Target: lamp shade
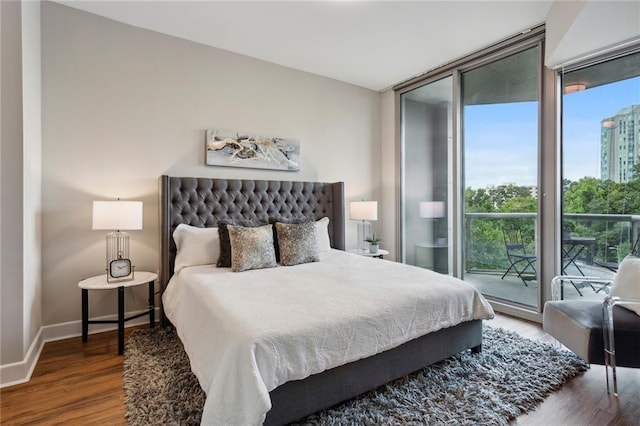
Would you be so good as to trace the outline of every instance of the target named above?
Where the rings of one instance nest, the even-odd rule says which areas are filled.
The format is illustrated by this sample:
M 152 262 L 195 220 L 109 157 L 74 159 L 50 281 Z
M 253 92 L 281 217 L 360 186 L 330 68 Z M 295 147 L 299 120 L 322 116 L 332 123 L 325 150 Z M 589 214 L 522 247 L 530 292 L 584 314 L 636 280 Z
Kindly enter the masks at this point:
M 140 201 L 93 201 L 93 209 L 92 230 L 139 230 L 143 229 L 143 203 Z
M 355 220 L 377 220 L 377 201 L 357 201 L 350 203 L 350 219 Z
M 425 202 L 419 202 L 419 214 L 421 218 L 440 218 L 444 217 L 445 209 L 445 203 L 441 201 L 429 201 Z

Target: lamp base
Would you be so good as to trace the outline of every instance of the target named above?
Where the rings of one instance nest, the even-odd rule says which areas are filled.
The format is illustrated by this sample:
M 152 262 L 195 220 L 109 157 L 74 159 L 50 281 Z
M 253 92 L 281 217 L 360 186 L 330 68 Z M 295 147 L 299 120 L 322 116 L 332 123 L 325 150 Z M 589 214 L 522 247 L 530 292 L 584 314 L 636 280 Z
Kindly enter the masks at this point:
M 134 267 L 131 263 L 130 259 L 129 242 L 129 234 L 125 232 L 117 231 L 107 234 L 106 239 L 106 264 L 107 282 L 112 283 L 134 280 Z M 118 272 L 122 272 L 121 274 L 113 272 L 111 269 L 112 262 L 121 260 L 127 261 L 121 267 Z
M 363 221 L 358 223 L 357 232 L 358 250 L 363 251 L 368 251 L 368 244 L 364 241 L 370 235 L 371 223 Z
M 117 231 L 107 234 L 106 239 L 106 268 L 108 269 L 111 261 L 118 259 L 128 259 L 130 254 L 129 249 L 129 234 L 126 232 Z

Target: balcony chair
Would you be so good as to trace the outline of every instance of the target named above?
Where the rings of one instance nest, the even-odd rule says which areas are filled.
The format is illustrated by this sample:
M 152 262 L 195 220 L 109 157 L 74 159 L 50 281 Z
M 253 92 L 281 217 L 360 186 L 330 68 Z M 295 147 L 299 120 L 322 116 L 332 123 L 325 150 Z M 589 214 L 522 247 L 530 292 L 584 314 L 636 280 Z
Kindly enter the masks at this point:
M 621 262 L 613 281 L 595 277 L 557 276 L 552 281 L 552 301 L 545 303 L 543 315 L 543 326 L 544 330 L 569 349 L 591 364 L 605 365 L 607 391 L 609 394 L 609 369 L 612 373 L 614 395 L 618 395 L 616 370 L 616 366 L 640 368 L 640 258 L 631 254 Z M 578 279 L 605 285 L 611 284 L 609 295 L 603 301 L 583 300 L 561 300 L 563 282 Z
M 617 272 L 619 263 L 606 260 L 594 259 L 594 264 L 609 270 L 613 272 Z M 638 255 L 638 247 L 640 243 L 640 233 L 635 241 L 630 254 Z M 608 247 L 611 249 L 618 249 L 615 247 Z
M 521 231 L 519 228 L 503 228 L 503 233 L 507 257 L 510 265 L 501 278 L 502 280 L 512 269 L 527 287 L 527 280 L 531 280 L 536 279 L 536 270 L 534 264 L 537 260 L 535 254 L 527 254 Z

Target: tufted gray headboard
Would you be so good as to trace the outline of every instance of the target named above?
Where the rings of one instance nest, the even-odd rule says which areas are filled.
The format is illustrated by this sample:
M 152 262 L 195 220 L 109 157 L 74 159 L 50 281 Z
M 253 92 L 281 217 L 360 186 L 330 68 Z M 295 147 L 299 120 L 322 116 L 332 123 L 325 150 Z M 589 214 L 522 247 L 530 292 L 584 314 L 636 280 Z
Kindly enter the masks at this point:
M 159 182 L 161 217 L 161 249 L 160 288 L 161 294 L 172 275 L 176 249 L 172 236 L 174 230 L 181 223 L 199 227 L 215 227 L 221 219 L 256 219 L 266 221 L 270 219 L 310 219 L 317 220 L 323 217 L 330 217 L 329 234 L 332 248 L 345 250 L 345 237 L 344 186 L 343 182 L 331 183 L 252 180 L 236 180 L 188 177 L 174 177 L 162 175 Z

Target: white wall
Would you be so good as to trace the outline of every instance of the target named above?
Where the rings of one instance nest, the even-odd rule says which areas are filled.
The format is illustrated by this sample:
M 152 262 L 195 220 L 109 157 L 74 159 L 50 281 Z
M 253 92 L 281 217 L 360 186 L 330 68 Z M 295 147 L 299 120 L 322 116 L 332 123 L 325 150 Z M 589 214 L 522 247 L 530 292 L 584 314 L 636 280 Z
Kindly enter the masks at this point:
M 157 178 L 163 174 L 231 178 L 249 178 L 318 181 L 345 181 L 347 201 L 363 198 L 375 198 L 380 179 L 379 96 L 376 92 L 179 39 L 132 27 L 52 3 L 45 3 L 42 10 L 43 60 L 42 251 L 43 323 L 53 324 L 80 319 L 80 292 L 76 286 L 80 279 L 103 272 L 105 232 L 91 230 L 91 204 L 93 200 L 116 198 L 142 200 L 144 204 L 144 231 L 131 231 L 133 261 L 139 270 L 158 270 L 158 228 Z M 295 138 L 301 141 L 302 165 L 299 173 L 204 166 L 204 130 L 211 127 Z M 116 311 L 115 294 L 91 292 L 90 299 L 90 316 L 111 314 Z M 144 294 L 133 293 L 126 299 L 127 311 L 144 307 Z M 347 244 L 355 247 L 355 227 L 348 227 Z
M 22 70 L 21 3 L 14 1 L 1 1 L 0 6 L 1 45 L 0 49 L 2 66 L 0 100 L 1 109 L 0 180 L 1 209 L 0 236 L 1 243 L 0 260 L 0 337 L 0 365 L 9 364 L 23 360 L 23 254 L 23 171 L 22 88 Z
M 0 321 L 2 325 L 0 367 L 0 385 L 19 382 L 29 377 L 40 347 L 41 313 L 41 248 L 40 244 L 41 176 L 41 122 L 40 83 L 41 79 L 40 50 L 40 3 L 12 1 L 0 3 L 2 27 L 2 97 L 1 105 L 2 127 L 1 210 L 0 221 L 1 235 L 0 266 L 1 274 Z
M 41 160 L 42 142 L 41 123 L 41 52 L 40 1 L 22 2 L 23 107 L 23 228 L 23 260 L 24 264 L 23 277 L 24 281 L 23 296 L 24 337 L 23 350 L 25 354 L 42 326 L 41 277 Z

